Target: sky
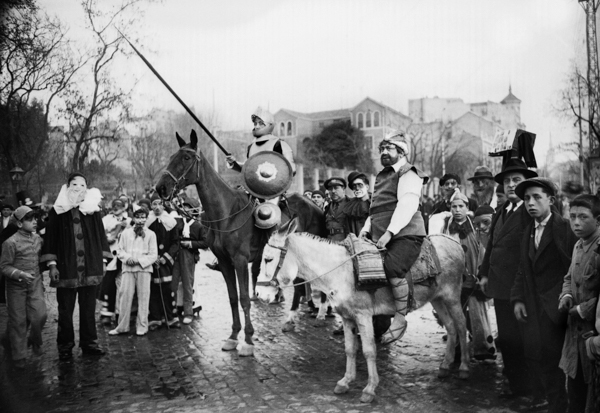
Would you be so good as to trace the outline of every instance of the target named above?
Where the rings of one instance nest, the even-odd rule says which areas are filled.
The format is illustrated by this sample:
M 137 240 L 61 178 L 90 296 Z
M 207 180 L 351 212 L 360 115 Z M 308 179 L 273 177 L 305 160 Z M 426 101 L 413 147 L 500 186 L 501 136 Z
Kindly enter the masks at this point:
M 569 122 L 559 119 L 553 109 L 574 59 L 585 63 L 585 13 L 575 0 L 216 0 L 166 0 L 144 7 L 145 13 L 139 33 L 142 39 L 141 51 L 187 104 L 199 111 L 216 110 L 223 130 L 251 129 L 250 115 L 258 105 L 274 113 L 282 108 L 305 112 L 350 108 L 368 96 L 408 115 L 408 100 L 426 97 L 459 98 L 466 102 L 501 101 L 508 93 L 508 87 L 521 101 L 521 117 L 526 129 L 538 135 L 535 151 L 542 163 L 551 136 L 553 145 L 578 139 L 577 131 Z M 114 69 L 123 71 L 123 83 L 139 76 L 133 101 L 135 110 L 141 113 L 155 107 L 180 110 L 179 104 L 137 57 Z M 77 0 L 40 0 L 41 7 L 67 23 L 75 36 L 82 31 L 83 19 Z

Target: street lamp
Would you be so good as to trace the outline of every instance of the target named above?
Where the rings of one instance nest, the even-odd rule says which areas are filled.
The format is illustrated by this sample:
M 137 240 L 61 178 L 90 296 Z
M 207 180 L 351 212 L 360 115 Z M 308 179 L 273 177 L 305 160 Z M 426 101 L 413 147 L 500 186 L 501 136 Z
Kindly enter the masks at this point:
M 15 165 L 15 167 L 9 171 L 9 174 L 12 182 L 15 184 L 16 188 L 16 193 L 20 192 L 20 188 L 19 186 L 22 179 L 25 171 L 20 168 L 19 166 Z M 18 205 L 19 203 L 17 198 L 15 194 L 15 199 L 17 200 L 16 204 Z

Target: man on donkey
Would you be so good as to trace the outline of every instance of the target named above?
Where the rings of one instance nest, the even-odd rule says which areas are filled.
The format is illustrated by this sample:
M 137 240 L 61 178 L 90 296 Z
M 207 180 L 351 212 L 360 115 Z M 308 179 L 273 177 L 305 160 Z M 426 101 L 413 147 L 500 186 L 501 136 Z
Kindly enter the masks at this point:
M 386 248 L 384 263 L 384 270 L 392 290 L 395 301 L 396 311 L 393 321 L 387 332 L 382 337 L 381 344 L 388 344 L 401 338 L 406 331 L 407 323 L 405 317 L 408 310 L 409 287 L 406 279 L 406 275 L 420 254 L 421 246 L 426 235 L 424 222 L 419 207 L 421 188 L 429 179 L 424 173 L 408 162 L 406 158 L 409 152 L 407 143 L 403 132 L 392 132 L 387 135 L 379 145 L 380 159 L 384 168 L 376 177 L 374 192 L 369 215 L 360 234 L 362 238 L 370 238 L 376 243 L 378 248 Z

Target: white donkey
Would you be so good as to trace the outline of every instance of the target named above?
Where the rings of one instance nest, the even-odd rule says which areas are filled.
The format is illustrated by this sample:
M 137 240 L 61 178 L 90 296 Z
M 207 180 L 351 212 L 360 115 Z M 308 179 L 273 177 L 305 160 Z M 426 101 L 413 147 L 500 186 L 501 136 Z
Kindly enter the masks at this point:
M 265 249 L 256 291 L 259 298 L 270 303 L 275 297 L 278 287 L 288 285 L 298 276 L 310 282 L 313 287 L 327 294 L 337 313 L 342 317 L 345 336 L 345 347 L 347 359 L 345 376 L 337 382 L 334 392 L 338 394 L 346 393 L 356 376 L 356 355 L 358 347 L 358 338 L 351 330 L 357 326 L 362 342 L 362 350 L 367 363 L 369 377 L 367 386 L 363 389 L 361 401 L 367 403 L 373 402 L 379 381 L 376 365 L 376 348 L 372 320 L 372 316 L 380 314 L 393 315 L 395 311 L 394 300 L 390 288 L 379 288 L 374 293 L 356 290 L 351 257 L 343 245 L 306 233 L 294 233 L 297 227 L 297 220 L 292 220 L 272 235 Z M 454 361 L 457 336 L 461 346 L 461 363 L 459 369 L 459 377 L 466 380 L 469 376 L 466 322 L 461 308 L 460 297 L 464 267 L 464 251 L 458 242 L 444 235 L 429 237 L 436 249 L 443 272 L 435 277 L 435 282 L 414 285 L 414 301 L 417 308 L 428 302 L 432 304 L 448 332 L 448 337 L 444 359 L 439 368 L 438 378 L 450 376 L 450 366 Z M 420 269 L 415 265 L 411 270 L 413 274 Z

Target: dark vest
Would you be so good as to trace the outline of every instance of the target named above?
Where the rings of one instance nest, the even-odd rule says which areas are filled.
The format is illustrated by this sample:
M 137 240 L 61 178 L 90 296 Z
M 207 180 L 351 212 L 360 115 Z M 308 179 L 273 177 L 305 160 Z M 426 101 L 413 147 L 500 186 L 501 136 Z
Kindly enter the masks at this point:
M 376 242 L 385 232 L 390 224 L 391 218 L 396 208 L 398 201 L 397 196 L 398 182 L 401 176 L 410 170 L 414 171 L 426 183 L 428 179 L 426 175 L 413 165 L 406 163 L 396 173 L 392 167 L 385 167 L 376 177 L 373 199 L 370 209 L 372 239 Z M 417 210 L 408 224 L 397 233 L 393 238 L 396 238 L 408 235 L 426 236 L 425 226 L 421 212 Z

